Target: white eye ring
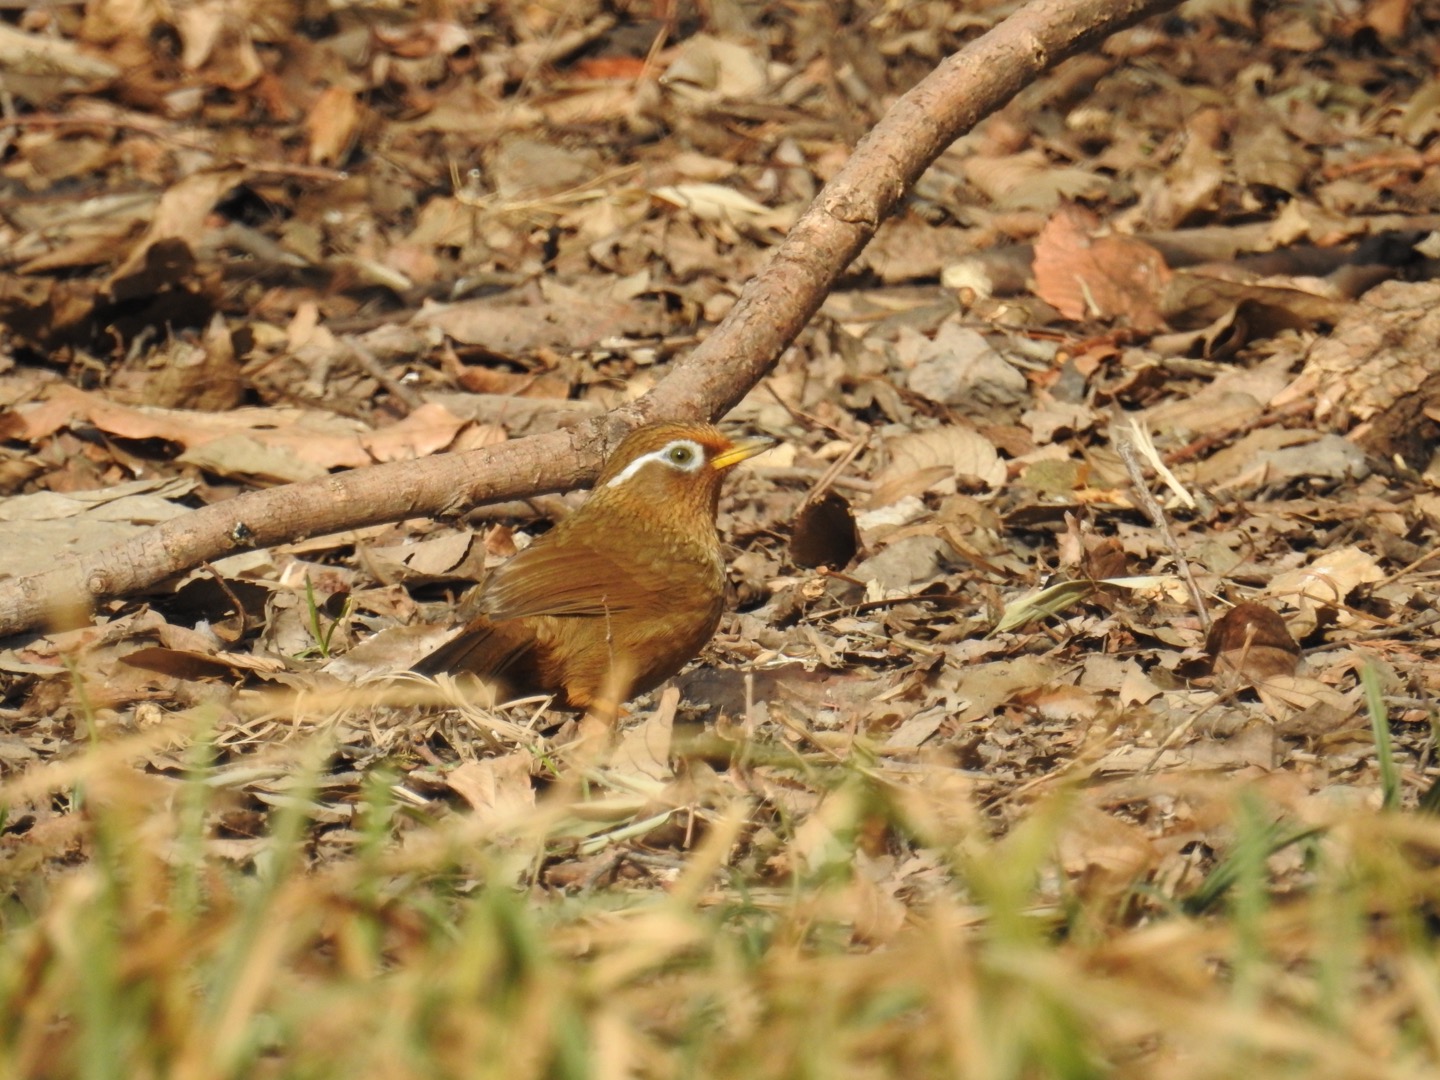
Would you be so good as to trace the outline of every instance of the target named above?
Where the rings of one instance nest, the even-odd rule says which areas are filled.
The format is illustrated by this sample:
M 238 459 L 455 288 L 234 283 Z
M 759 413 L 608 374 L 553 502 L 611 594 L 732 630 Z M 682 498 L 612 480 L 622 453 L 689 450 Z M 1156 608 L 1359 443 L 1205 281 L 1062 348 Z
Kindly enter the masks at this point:
M 606 484 L 608 488 L 617 487 L 632 477 L 648 463 L 657 462 L 671 469 L 686 473 L 694 473 L 704 466 L 706 460 L 703 448 L 694 440 L 678 439 L 670 442 L 660 449 L 643 455 L 631 462 Z
M 677 441 L 666 446 L 663 451 L 664 460 L 670 465 L 686 471 L 692 471 L 697 460 L 700 456 L 694 443 L 686 441 Z

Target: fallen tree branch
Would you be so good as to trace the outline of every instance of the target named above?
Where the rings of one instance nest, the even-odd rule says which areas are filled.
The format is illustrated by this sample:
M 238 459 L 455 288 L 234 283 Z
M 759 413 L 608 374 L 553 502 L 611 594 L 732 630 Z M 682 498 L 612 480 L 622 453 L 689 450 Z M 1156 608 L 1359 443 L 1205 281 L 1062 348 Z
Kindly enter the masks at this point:
M 1171 7 L 1178 0 L 1035 0 L 947 60 L 894 104 L 808 209 L 712 334 L 643 398 L 570 429 L 520 439 L 497 447 L 361 468 L 318 480 L 250 493 L 175 518 L 108 549 L 64 557 L 45 572 L 0 583 L 0 634 L 10 634 L 51 620 L 68 622 L 102 598 L 125 595 L 197 565 L 243 550 L 412 517 L 447 514 L 476 503 L 577 487 L 592 478 L 605 451 L 637 424 L 659 418 L 718 418 L 736 404 L 772 366 L 813 315 L 839 276 L 927 167 L 955 140 L 1051 66 L 1152 13 Z

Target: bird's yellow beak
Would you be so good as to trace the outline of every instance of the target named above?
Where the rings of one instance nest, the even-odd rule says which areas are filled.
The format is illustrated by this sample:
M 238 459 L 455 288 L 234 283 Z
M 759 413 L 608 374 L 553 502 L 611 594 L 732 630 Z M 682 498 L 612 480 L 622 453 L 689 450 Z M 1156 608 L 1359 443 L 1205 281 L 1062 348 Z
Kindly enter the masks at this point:
M 709 463 L 715 471 L 723 471 L 737 464 L 761 453 L 775 445 L 776 440 L 764 437 L 754 437 L 734 441 L 729 448 L 715 455 Z

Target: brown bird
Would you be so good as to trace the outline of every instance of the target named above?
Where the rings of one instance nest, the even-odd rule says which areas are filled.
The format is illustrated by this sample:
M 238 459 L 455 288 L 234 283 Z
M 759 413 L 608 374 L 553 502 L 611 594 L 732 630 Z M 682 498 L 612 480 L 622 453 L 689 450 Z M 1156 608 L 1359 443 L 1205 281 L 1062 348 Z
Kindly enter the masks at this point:
M 502 694 L 555 693 L 571 708 L 613 707 L 662 683 L 696 655 L 717 628 L 723 605 L 725 568 L 715 522 L 722 478 L 730 468 L 774 445 L 769 438 L 732 440 L 708 423 L 662 422 L 640 427 L 627 436 L 607 461 L 584 505 L 487 577 L 478 598 L 478 614 L 453 638 L 414 667 L 421 674 L 470 672 L 498 686 Z

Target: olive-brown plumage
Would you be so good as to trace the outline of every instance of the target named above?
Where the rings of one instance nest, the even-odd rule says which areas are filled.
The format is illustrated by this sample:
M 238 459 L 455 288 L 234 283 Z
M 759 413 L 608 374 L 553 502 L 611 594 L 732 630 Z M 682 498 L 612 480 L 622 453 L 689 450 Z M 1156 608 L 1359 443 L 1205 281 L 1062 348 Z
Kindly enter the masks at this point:
M 576 710 L 615 703 L 658 686 L 701 650 L 717 626 L 723 606 L 724 565 L 715 521 L 721 482 L 727 469 L 771 446 L 770 439 L 731 440 L 711 424 L 666 422 L 646 425 L 633 431 L 610 456 L 584 505 L 495 571 L 483 584 L 477 615 L 452 639 L 415 666 L 421 674 L 472 672 L 510 694 L 555 693 Z

